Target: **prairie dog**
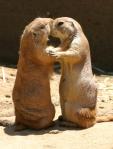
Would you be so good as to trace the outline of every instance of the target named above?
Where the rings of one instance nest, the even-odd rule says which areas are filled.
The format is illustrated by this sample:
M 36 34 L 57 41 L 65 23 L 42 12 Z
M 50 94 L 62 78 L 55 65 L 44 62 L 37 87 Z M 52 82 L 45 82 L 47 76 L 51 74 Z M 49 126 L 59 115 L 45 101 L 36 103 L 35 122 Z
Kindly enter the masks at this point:
M 29 25 L 26 26 L 21 38 L 20 45 L 20 52 L 18 64 L 17 74 L 13 91 L 13 99 L 15 110 L 16 119 L 15 120 L 16 130 L 20 130 L 26 128 L 26 127 L 36 129 L 40 129 L 48 127 L 51 125 L 55 114 L 55 110 L 53 105 L 51 101 L 50 92 L 50 87 L 49 76 L 51 72 L 54 60 L 55 59 L 50 56 L 49 57 L 45 51 L 45 50 L 47 46 L 48 37 L 50 33 L 51 29 L 50 27 L 52 23 L 53 20 L 49 18 L 36 18 L 36 19 L 32 21 Z
M 84 34 L 80 25 L 78 22 L 71 18 L 66 17 L 62 17 L 54 20 L 52 28 L 52 36 L 60 38 L 61 42 L 60 46 L 49 51 L 48 53 L 60 61 L 62 69 L 60 84 L 59 89 L 60 97 L 60 101 L 63 121 L 62 122 L 63 125 L 71 126 L 75 126 L 83 128 L 87 128 L 93 126 L 96 122 L 107 121 L 109 120 L 104 118 L 104 116 L 101 120 L 100 117 L 96 119 L 96 114 L 97 92 L 97 86 L 95 82 L 95 79 L 92 72 L 91 60 L 90 53 L 90 49 L 88 41 Z M 110 120 L 113 120 L 113 115 L 112 117 Z

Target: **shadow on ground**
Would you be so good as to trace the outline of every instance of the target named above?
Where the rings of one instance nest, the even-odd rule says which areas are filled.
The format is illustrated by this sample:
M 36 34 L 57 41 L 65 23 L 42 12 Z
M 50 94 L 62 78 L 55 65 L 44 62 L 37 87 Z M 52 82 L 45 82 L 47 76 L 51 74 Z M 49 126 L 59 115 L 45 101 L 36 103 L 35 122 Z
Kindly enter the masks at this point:
M 12 136 L 19 135 L 20 136 L 35 135 L 51 134 L 56 134 L 61 133 L 67 130 L 76 131 L 74 130 L 78 131 L 82 131 L 83 129 L 72 127 L 67 127 L 59 126 L 59 122 L 57 119 L 55 122 L 55 125 L 51 127 L 50 127 L 47 129 L 37 130 L 31 129 L 27 129 L 20 131 L 16 131 L 14 130 L 15 126 L 13 125 L 7 126 L 4 128 L 4 132 L 9 135 Z

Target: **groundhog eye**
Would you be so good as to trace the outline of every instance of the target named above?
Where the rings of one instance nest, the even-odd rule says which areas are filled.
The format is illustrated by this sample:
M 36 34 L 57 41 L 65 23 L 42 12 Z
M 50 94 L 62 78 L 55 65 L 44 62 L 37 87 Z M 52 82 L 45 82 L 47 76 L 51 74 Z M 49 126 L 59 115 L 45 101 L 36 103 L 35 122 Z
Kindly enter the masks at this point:
M 46 27 L 44 26 L 40 26 L 40 29 L 44 29 Z
M 59 26 L 63 25 L 64 22 L 60 22 L 56 25 Z

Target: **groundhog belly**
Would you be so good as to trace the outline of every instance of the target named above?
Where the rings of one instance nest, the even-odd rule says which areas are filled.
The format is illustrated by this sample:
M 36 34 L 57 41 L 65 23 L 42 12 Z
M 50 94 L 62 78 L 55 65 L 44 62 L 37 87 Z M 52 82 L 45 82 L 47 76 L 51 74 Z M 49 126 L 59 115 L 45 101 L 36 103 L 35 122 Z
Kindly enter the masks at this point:
M 77 88 L 76 83 L 76 82 L 72 80 L 74 79 L 67 78 L 61 78 L 59 92 L 60 92 L 60 96 L 66 100 L 67 102 L 69 99 L 70 103 L 72 101 L 76 102 L 77 96 L 78 98 L 78 92 L 77 94 L 78 86 Z
M 14 93 L 13 92 L 15 107 L 16 107 L 16 111 L 21 114 L 22 117 L 27 119 L 30 120 L 36 120 L 43 117 L 50 117 L 51 113 L 54 111 L 53 104 L 52 106 L 49 90 L 49 86 L 45 81 L 45 84 L 40 82 L 35 79 L 35 81 L 31 80 L 26 81 L 26 83 L 24 83 L 19 87 L 15 86 Z

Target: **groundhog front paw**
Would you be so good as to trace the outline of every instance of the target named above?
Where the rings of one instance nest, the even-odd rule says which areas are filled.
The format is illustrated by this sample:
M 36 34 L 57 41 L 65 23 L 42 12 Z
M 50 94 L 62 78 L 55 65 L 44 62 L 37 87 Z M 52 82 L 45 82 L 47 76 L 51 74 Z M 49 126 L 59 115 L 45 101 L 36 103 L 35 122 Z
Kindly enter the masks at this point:
M 48 55 L 52 55 L 53 51 L 52 50 L 48 50 L 47 53 Z
M 54 48 L 50 46 L 46 48 L 45 51 L 48 55 L 50 55 L 50 51 L 54 50 L 52 49 Z
M 57 59 L 60 59 L 62 57 L 62 53 L 61 52 L 51 51 L 50 50 L 49 54 Z
M 51 50 L 49 51 L 49 55 L 56 57 L 56 52 Z
M 60 49 L 61 48 L 57 48 L 49 47 L 46 49 L 46 53 L 51 56 L 58 58 L 60 55 L 60 51 L 59 53 Z

